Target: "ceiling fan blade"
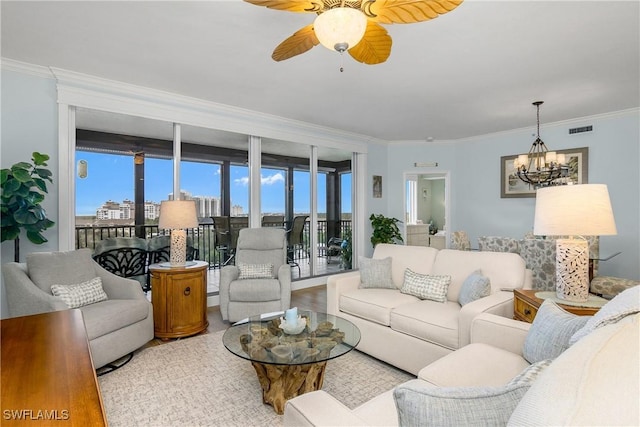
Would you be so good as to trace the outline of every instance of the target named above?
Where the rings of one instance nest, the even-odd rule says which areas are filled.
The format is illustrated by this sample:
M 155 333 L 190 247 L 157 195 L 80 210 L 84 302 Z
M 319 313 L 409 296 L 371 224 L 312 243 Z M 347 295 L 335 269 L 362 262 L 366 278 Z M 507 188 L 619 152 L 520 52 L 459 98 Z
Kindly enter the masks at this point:
M 299 30 L 276 47 L 271 57 L 276 61 L 282 61 L 303 53 L 308 51 L 320 42 L 317 38 L 313 29 L 313 24 L 311 24 Z
M 385 24 L 400 23 L 414 23 L 429 20 L 451 11 L 461 4 L 464 0 L 364 0 L 362 4 L 362 10 L 367 16 L 372 21 Z
M 244 0 L 245 2 L 256 5 L 278 10 L 282 10 L 294 12 L 317 12 L 323 10 L 324 6 L 323 2 L 319 0 L 314 1 L 310 0 Z
M 374 22 L 368 21 L 366 30 L 362 40 L 355 46 L 347 51 L 356 61 L 371 65 L 385 62 L 388 58 L 391 52 L 392 40 L 385 28 Z

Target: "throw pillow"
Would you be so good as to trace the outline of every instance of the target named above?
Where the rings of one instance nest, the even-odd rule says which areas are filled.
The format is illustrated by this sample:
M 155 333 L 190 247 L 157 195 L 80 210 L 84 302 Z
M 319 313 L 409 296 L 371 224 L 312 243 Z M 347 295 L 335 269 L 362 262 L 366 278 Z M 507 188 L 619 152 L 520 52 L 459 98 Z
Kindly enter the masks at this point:
M 627 316 L 640 312 L 640 286 L 635 286 L 624 291 L 619 294 L 610 301 L 605 304 L 595 315 L 588 319 L 585 325 L 572 336 L 570 340 L 571 345 L 598 328 L 606 325 L 615 323 Z
M 488 296 L 491 292 L 491 287 L 489 278 L 482 275 L 481 270 L 476 270 L 466 278 L 461 287 L 458 301 L 461 306 L 463 306 L 478 299 Z
M 421 380 L 411 380 L 395 388 L 393 393 L 398 413 L 399 426 L 449 426 L 456 427 L 465 425 L 486 426 L 507 425 L 508 420 L 524 394 L 528 391 L 531 385 L 508 385 L 500 387 L 436 387 L 428 386 Z
M 242 264 L 241 262 L 238 266 L 240 272 L 239 275 L 239 279 L 271 278 L 274 278 L 273 271 L 273 266 L 271 263 L 261 264 Z
M 543 371 L 552 363 L 553 359 L 546 359 L 535 363 L 531 365 L 526 368 L 519 374 L 510 381 L 507 385 L 532 384 Z
M 400 292 L 415 296 L 421 299 L 427 299 L 443 303 L 445 302 L 449 284 L 451 280 L 451 276 L 445 275 L 425 275 L 413 272 L 411 269 L 407 268 L 404 275 L 404 281 Z
M 51 286 L 51 291 L 53 295 L 61 298 L 69 308 L 76 308 L 107 300 L 108 296 L 104 291 L 102 285 L 101 277 L 94 277 L 96 278 L 78 284 L 68 285 L 57 285 L 55 284 Z
M 580 316 L 567 312 L 551 300 L 545 300 L 538 311 L 529 331 L 526 336 L 523 348 L 523 357 L 530 363 L 534 363 L 546 359 L 554 359 L 570 346 L 570 339 L 575 332 L 584 326 L 589 317 L 587 316 Z
M 374 288 L 397 289 L 392 279 L 392 258 L 374 259 L 362 257 L 359 257 L 360 283 L 360 288 Z

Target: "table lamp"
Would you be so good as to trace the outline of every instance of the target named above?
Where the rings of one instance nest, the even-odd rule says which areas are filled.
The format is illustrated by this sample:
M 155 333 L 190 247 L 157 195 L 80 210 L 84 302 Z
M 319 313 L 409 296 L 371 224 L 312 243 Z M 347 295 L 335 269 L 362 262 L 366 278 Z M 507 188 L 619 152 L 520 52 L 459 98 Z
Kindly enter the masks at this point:
M 162 201 L 160 208 L 159 229 L 171 229 L 170 260 L 170 267 L 186 266 L 186 228 L 193 228 L 198 227 L 198 219 L 196 213 L 195 201 L 191 200 L 170 200 L 168 201 Z
M 572 185 L 556 186 L 541 188 L 536 191 L 536 199 L 534 225 L 534 234 L 547 236 L 552 235 L 572 236 L 569 239 L 556 239 L 556 296 L 561 299 L 574 302 L 586 302 L 589 296 L 589 270 L 588 242 L 583 238 L 573 238 L 579 236 L 615 235 L 617 232 L 607 187 L 603 184 Z

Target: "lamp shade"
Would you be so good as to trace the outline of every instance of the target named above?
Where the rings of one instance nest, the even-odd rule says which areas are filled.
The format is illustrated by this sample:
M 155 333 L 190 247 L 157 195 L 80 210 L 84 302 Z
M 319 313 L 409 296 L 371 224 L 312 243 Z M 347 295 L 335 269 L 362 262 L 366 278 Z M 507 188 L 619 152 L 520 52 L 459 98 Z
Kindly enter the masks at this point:
M 367 17 L 360 10 L 347 7 L 337 7 L 322 13 L 315 19 L 314 26 L 314 32 L 321 44 L 329 49 L 343 51 L 353 47 L 358 44 L 364 35 L 367 25 Z
M 536 193 L 536 199 L 534 225 L 534 235 L 577 235 L 584 236 L 607 235 L 615 235 L 617 232 L 607 186 L 603 184 L 582 184 L 578 185 L 552 186 L 538 189 Z
M 160 229 L 176 229 L 193 228 L 198 226 L 198 220 L 196 210 L 195 201 L 191 200 L 170 200 L 161 202 L 159 223 L 158 225 Z

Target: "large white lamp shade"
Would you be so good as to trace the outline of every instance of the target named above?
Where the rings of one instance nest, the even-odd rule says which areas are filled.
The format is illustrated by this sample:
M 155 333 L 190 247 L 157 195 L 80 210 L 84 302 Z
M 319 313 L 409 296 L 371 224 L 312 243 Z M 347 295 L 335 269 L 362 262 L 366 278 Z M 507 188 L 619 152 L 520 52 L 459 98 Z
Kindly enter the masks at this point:
M 159 224 L 159 229 L 171 229 L 170 263 L 172 267 L 186 266 L 186 228 L 193 228 L 198 227 L 198 220 L 196 210 L 195 201 L 191 200 L 170 200 L 161 202 Z
M 607 186 L 602 184 L 583 184 L 579 185 L 554 186 L 538 189 L 536 193 L 536 200 L 534 224 L 534 234 L 548 236 L 552 235 L 573 236 L 615 235 L 617 232 Z M 589 261 L 587 240 L 582 239 L 556 239 L 556 293 L 558 298 L 576 302 L 584 302 L 588 300 L 589 290 L 589 276 L 588 269 Z

